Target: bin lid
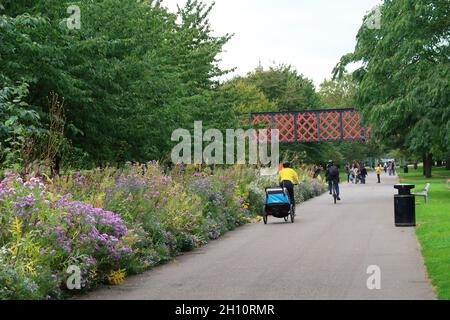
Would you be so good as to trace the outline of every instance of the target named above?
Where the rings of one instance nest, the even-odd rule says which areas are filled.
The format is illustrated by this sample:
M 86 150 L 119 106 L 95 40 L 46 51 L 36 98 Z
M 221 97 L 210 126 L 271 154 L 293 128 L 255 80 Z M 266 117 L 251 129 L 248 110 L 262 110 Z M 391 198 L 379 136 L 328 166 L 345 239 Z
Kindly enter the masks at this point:
M 411 189 L 415 188 L 415 185 L 411 184 L 397 184 L 393 186 L 395 187 L 393 188 L 400 190 L 404 190 Z

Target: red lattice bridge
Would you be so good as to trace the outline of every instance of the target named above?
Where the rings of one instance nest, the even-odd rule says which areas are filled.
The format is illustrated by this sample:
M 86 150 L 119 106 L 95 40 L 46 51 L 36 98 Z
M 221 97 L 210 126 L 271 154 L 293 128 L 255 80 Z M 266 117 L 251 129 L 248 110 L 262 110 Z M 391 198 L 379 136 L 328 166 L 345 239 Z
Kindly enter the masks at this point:
M 279 129 L 279 141 L 287 143 L 312 142 L 328 141 L 347 140 L 366 140 L 371 130 L 362 126 L 360 116 L 354 109 L 348 109 L 334 109 L 310 110 L 295 112 L 278 112 L 256 113 L 251 113 L 251 124 L 261 126 L 266 129 Z

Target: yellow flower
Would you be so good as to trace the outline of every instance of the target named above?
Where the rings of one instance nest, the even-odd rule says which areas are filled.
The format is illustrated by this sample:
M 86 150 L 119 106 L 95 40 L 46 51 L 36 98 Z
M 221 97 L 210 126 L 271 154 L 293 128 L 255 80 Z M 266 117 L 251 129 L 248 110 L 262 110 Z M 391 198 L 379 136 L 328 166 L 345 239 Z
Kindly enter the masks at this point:
M 89 277 L 91 280 L 95 280 L 96 279 L 98 274 L 97 273 L 97 268 L 95 265 L 94 268 L 89 271 Z
M 37 273 L 36 274 L 35 263 L 32 261 L 28 261 L 24 266 L 23 268 L 26 274 L 30 274 L 35 276 Z
M 131 247 L 135 244 L 140 241 L 140 239 L 138 235 L 136 234 L 134 230 L 130 229 L 123 238 L 124 242 L 127 247 Z
M 16 215 L 13 220 L 10 226 L 10 232 L 14 235 L 16 239 L 20 239 L 22 236 L 22 225 L 18 217 Z
M 103 192 L 91 197 L 93 198 L 89 201 L 92 206 L 96 208 L 102 208 L 104 203 L 104 200 L 106 196 L 106 193 Z
M 119 285 L 124 283 L 125 281 L 126 272 L 124 269 L 120 269 L 116 271 L 112 271 L 107 275 L 107 279 L 110 285 Z
M 47 196 L 49 200 L 53 203 L 55 203 L 60 197 L 61 199 L 61 195 L 52 193 L 51 192 L 47 192 Z

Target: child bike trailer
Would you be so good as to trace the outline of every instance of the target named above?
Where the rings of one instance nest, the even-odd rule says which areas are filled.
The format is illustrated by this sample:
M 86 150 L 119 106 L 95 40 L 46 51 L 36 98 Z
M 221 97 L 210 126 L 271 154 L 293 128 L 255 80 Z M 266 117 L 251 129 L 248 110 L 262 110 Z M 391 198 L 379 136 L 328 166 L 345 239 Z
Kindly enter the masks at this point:
M 264 209 L 263 218 L 264 224 L 267 224 L 268 216 L 272 216 L 278 218 L 283 218 L 287 222 L 290 216 L 291 223 L 294 223 L 295 217 L 294 206 L 290 202 L 288 192 L 286 188 L 266 188 L 266 199 Z

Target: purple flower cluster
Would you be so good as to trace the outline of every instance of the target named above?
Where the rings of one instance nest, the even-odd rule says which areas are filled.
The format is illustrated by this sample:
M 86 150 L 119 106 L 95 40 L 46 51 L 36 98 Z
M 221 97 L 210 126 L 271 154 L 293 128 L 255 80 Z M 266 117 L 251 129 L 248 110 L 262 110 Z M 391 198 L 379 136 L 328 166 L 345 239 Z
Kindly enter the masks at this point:
M 80 173 L 81 172 L 76 172 L 74 176 L 74 180 L 78 186 L 82 186 L 86 179 L 87 178 Z
M 125 170 L 118 177 L 114 178 L 114 184 L 105 190 L 106 196 L 105 203 L 107 207 L 111 206 L 116 209 L 115 203 L 121 199 L 126 199 L 128 203 L 132 203 L 136 201 L 145 200 L 144 202 L 149 206 L 144 210 L 161 210 L 166 205 L 169 198 L 178 196 L 177 192 L 172 189 L 173 180 L 172 177 L 164 174 L 158 164 L 152 163 L 145 165 L 133 165 L 129 164 Z
M 16 174 L 6 173 L 4 179 L 0 181 L 0 212 L 7 212 L 3 217 L 5 224 L 11 223 L 15 217 L 19 218 L 24 232 L 32 232 L 40 235 L 43 245 L 41 251 L 52 255 L 61 250 L 65 256 L 71 256 L 75 249 L 94 258 L 110 259 L 117 262 L 122 256 L 131 252 L 124 243 L 123 237 L 127 234 L 128 230 L 120 216 L 113 212 L 98 208 L 80 201 L 73 200 L 70 193 L 53 200 L 48 197 L 54 197 L 46 191 L 46 185 L 38 178 L 34 178 L 24 181 Z M 78 177 L 80 184 L 84 178 Z
M 191 186 L 192 191 L 198 194 L 210 203 L 215 207 L 220 208 L 226 204 L 226 195 L 230 195 L 229 190 L 233 190 L 233 185 L 230 185 L 228 179 L 225 177 L 220 177 L 216 181 L 215 177 L 206 175 L 202 173 L 200 174 L 193 174 L 194 179 L 191 183 L 190 188 Z
M 92 244 L 95 249 L 103 252 L 103 248 L 118 261 L 123 253 L 127 253 L 131 251 L 124 246 L 122 238 L 127 234 L 128 230 L 119 215 L 112 212 L 97 208 L 79 201 L 72 201 L 68 195 L 59 199 L 52 205 L 55 209 L 62 213 L 59 217 L 61 224 L 67 226 L 68 230 L 61 231 L 60 229 L 56 228 L 57 242 L 66 250 L 71 250 L 78 247 L 85 247 Z M 69 240 L 67 236 L 67 231 L 72 231 L 69 229 L 75 229 L 81 233 L 77 239 Z
M 0 182 L 0 201 L 5 200 L 12 197 L 16 192 L 14 185 L 15 182 L 23 183 L 23 182 L 19 175 L 11 173 L 12 172 L 5 172 L 5 176 L 3 180 L 1 181 Z
M 25 219 L 27 218 L 27 216 L 32 214 L 37 208 L 35 209 L 33 208 L 36 203 L 36 201 L 33 196 L 34 195 L 30 194 L 26 196 L 19 196 L 17 197 L 15 202 L 13 202 L 12 207 L 12 212 Z
M 42 195 L 44 191 L 45 193 L 46 187 L 44 183 L 43 183 L 41 178 L 37 177 L 32 177 L 23 184 L 24 186 L 30 188 L 28 189 L 33 190 L 38 189 Z M 20 178 L 19 177 L 18 182 L 20 182 L 23 180 Z
M 36 245 L 42 258 L 42 264 L 53 274 L 60 276 L 65 273 L 64 267 L 68 263 L 80 266 L 83 276 L 83 288 L 94 284 L 112 271 L 121 268 L 141 269 L 168 259 L 180 252 L 206 242 L 208 238 L 214 239 L 248 220 L 249 197 L 244 188 L 255 176 L 248 174 L 241 175 L 241 170 L 222 170 L 217 174 L 198 172 L 194 173 L 177 168 L 170 172 L 156 163 L 141 164 L 129 164 L 123 169 L 110 168 L 94 170 L 84 175 L 78 171 L 67 177 L 56 177 L 48 184 L 39 178 L 33 178 L 23 181 L 18 174 L 6 173 L 4 179 L 0 181 L 0 234 L 13 237 L 10 228 L 19 226 L 23 229 L 18 234 L 29 237 Z

